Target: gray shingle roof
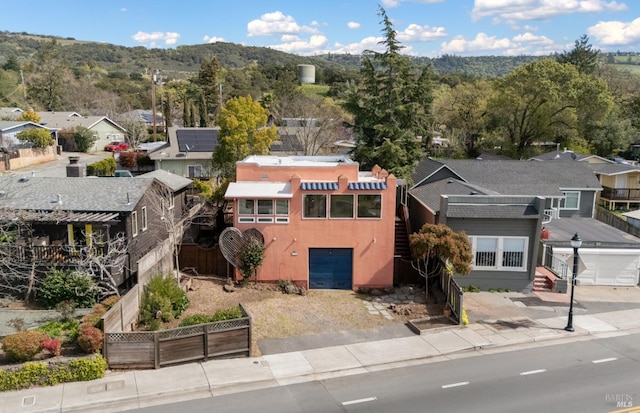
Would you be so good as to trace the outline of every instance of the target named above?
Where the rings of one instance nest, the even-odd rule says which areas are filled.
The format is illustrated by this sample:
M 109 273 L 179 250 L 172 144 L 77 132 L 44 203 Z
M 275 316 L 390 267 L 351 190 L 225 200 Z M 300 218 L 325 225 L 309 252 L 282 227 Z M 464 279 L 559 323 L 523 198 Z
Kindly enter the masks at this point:
M 135 179 L 155 178 L 175 192 L 180 190 L 188 186 L 193 182 L 192 180 L 169 172 L 161 169 L 160 169 L 137 176 Z
M 596 155 L 576 153 L 576 152 L 565 150 L 561 152 L 557 151 L 553 151 L 532 157 L 531 160 L 547 161 L 552 160 L 562 160 L 571 161 L 575 160 L 580 161 L 585 160 L 589 158 L 594 157 L 606 160 L 605 158 L 600 157 Z
M 11 175 L 7 176 L 0 176 L 0 207 L 48 211 L 58 209 L 69 211 L 119 212 L 132 211 L 152 183 L 153 179 L 130 178 L 86 177 L 25 177 L 18 175 Z M 61 204 L 56 203 L 60 198 Z
M 49 128 L 58 128 L 62 129 L 80 126 L 90 129 L 103 121 L 109 123 L 119 130 L 124 131 L 125 129 L 112 120 L 105 116 L 78 116 L 78 114 L 74 112 L 37 112 L 41 119 L 39 123 Z
M 427 206 L 433 211 L 436 212 L 440 210 L 440 199 L 441 195 L 459 195 L 486 194 L 471 187 L 463 182 L 453 179 L 444 179 L 439 181 L 417 187 L 409 190 L 409 194 Z
M 562 196 L 561 189 L 586 189 L 601 190 L 602 188 L 593 171 L 585 162 L 544 162 L 512 161 L 502 160 L 498 161 L 484 160 L 443 160 L 439 162 L 447 166 L 461 177 L 464 181 L 486 190 L 505 195 Z
M 615 163 L 589 163 L 588 166 L 598 174 L 603 175 L 617 175 L 632 172 L 640 172 L 640 168 L 632 165 L 628 165 Z

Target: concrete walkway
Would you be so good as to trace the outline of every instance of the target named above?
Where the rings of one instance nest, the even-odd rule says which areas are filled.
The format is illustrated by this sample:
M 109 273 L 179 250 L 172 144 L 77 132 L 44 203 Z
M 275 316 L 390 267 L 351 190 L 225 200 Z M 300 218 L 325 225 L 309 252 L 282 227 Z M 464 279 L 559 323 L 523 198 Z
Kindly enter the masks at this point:
M 112 412 L 270 387 L 365 373 L 380 370 L 447 360 L 461 356 L 478 355 L 582 340 L 640 333 L 640 288 L 610 289 L 606 287 L 580 287 L 575 292 L 584 299 L 574 306 L 574 333 L 565 331 L 567 306 L 564 295 L 555 294 L 544 300 L 536 295 L 512 293 L 500 294 L 483 293 L 465 294 L 467 301 L 476 301 L 468 311 L 472 313 L 476 312 L 475 305 L 481 302 L 488 309 L 492 309 L 497 317 L 474 321 L 467 326 L 423 331 L 422 335 L 417 335 L 266 355 L 260 357 L 219 360 L 181 365 L 157 370 L 110 372 L 102 379 L 89 382 L 81 382 L 3 393 L 0 403 L 0 412 Z M 599 302 L 616 303 L 626 309 L 595 313 L 588 311 L 589 306 Z M 548 314 L 546 318 L 522 314 L 528 307 L 517 304 L 519 299 L 530 299 L 535 304 L 545 304 L 529 309 L 532 314 Z

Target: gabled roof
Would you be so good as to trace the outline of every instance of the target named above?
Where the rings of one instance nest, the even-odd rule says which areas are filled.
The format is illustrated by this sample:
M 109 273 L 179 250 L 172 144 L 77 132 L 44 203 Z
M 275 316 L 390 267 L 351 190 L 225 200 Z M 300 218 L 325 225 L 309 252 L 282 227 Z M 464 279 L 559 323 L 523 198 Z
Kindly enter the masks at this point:
M 122 118 L 123 117 L 141 121 L 149 124 L 153 124 L 153 110 L 147 110 L 137 109 L 121 114 Z M 156 112 L 156 118 L 155 120 L 157 125 L 164 123 L 162 112 Z
M 29 125 L 35 128 L 43 128 L 52 130 L 51 129 L 53 128 L 48 128 L 42 125 L 29 121 L 1 121 L 0 119 L 0 131 L 9 131 L 13 129 L 21 127 L 25 125 Z
M 547 161 L 551 160 L 580 161 L 599 160 L 608 163 L 613 162 L 597 155 L 589 154 L 585 154 L 577 153 L 566 149 L 563 151 L 553 151 L 532 157 L 530 160 Z
M 573 189 L 598 191 L 602 188 L 593 171 L 586 162 L 546 162 L 510 161 L 502 160 L 498 161 L 470 160 L 442 160 L 438 162 L 457 174 L 465 182 L 485 191 L 492 191 L 499 194 L 506 195 L 551 196 L 562 196 L 562 190 Z M 418 177 L 418 169 L 414 175 Z
M 125 129 L 112 120 L 105 116 L 87 116 L 85 117 L 75 112 L 37 112 L 41 119 L 40 124 L 50 128 L 52 127 L 62 129 L 69 128 L 73 128 L 80 126 L 90 129 L 103 121 L 111 124 L 115 128 L 123 132 L 125 131 Z
M 167 144 L 149 154 L 151 160 L 163 160 L 167 159 L 174 160 L 182 160 L 193 159 L 204 160 L 211 159 L 213 152 L 218 145 L 218 137 L 219 127 L 209 128 L 197 128 L 171 127 L 168 131 L 168 140 Z
M 82 212 L 128 212 L 133 210 L 152 183 L 154 179 L 143 179 L 100 177 L 51 177 L 21 176 L 17 174 L 5 176 L 0 176 L 0 207 L 5 207 L 13 209 L 51 211 L 56 210 Z
M 589 167 L 598 174 L 601 175 L 609 176 L 625 174 L 635 172 L 640 172 L 640 167 L 635 166 L 626 164 L 612 163 L 588 163 Z
M 161 169 L 156 170 L 140 175 L 133 179 L 150 179 L 154 178 L 156 179 L 168 187 L 174 192 L 178 191 L 189 186 L 193 182 L 192 180 L 169 172 Z
M 23 111 L 21 108 L 15 107 L 0 107 L 0 119 L 5 118 L 11 118 L 13 119 L 20 116 L 21 115 Z
M 452 178 L 457 179 L 464 180 L 452 170 L 442 162 L 433 159 L 429 157 L 424 157 L 419 163 L 416 167 L 414 172 L 412 176 L 412 180 L 414 183 L 413 187 L 417 187 L 434 176 L 438 172 L 444 171 L 449 174 Z
M 471 195 L 480 194 L 485 195 L 488 193 L 479 191 L 476 189 L 461 181 L 454 179 L 442 179 L 442 180 L 420 186 L 409 190 L 409 194 L 422 203 L 434 213 L 440 210 L 440 203 L 441 195 Z

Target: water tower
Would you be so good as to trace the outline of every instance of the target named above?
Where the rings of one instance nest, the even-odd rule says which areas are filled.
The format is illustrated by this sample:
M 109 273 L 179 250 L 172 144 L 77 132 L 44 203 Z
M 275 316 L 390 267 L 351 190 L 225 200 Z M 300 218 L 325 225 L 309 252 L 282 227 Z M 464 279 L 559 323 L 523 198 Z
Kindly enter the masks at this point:
M 302 83 L 315 83 L 315 65 L 297 64 L 298 80 Z

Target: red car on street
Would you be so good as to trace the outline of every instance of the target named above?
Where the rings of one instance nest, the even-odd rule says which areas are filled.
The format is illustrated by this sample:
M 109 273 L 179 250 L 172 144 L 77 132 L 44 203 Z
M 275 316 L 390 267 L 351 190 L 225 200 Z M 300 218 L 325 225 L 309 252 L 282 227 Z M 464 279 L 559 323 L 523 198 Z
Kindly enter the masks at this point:
M 129 149 L 129 144 L 125 142 L 121 141 L 112 141 L 112 142 L 106 145 L 104 149 L 105 151 L 116 152 L 125 151 Z

